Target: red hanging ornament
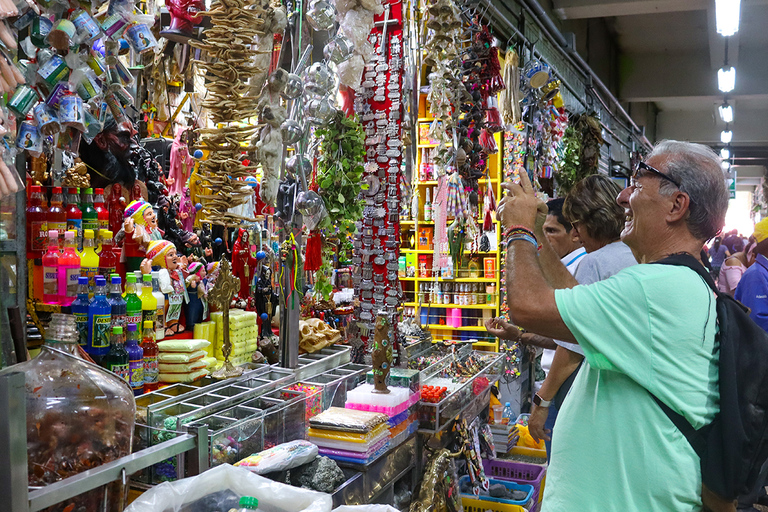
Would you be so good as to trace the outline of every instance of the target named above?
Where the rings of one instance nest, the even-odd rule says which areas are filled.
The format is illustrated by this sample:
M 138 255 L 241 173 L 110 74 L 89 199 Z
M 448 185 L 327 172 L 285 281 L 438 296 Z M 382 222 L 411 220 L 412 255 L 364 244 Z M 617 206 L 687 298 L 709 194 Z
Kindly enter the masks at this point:
M 320 233 L 317 231 L 313 231 L 307 240 L 304 267 L 304 271 L 315 271 L 319 270 L 322 263 L 322 239 Z

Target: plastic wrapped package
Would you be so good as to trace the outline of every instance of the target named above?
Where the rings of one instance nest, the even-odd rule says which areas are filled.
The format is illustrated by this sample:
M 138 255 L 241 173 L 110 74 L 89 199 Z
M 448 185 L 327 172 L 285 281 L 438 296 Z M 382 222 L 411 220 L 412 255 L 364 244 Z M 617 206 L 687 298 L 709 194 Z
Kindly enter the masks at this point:
M 360 433 L 356 432 L 347 432 L 330 429 L 323 429 L 310 427 L 308 431 L 310 438 L 317 438 L 336 439 L 341 441 L 359 443 L 366 443 L 378 437 L 385 432 L 390 433 L 387 424 L 383 423 L 365 432 Z
M 44 344 L 37 358 L 5 369 L 4 372 L 23 372 L 25 376 L 27 427 L 28 481 L 30 486 L 45 486 L 130 454 L 134 429 L 135 404 L 132 390 L 124 380 L 94 364 Z M 119 512 L 123 508 L 125 490 L 120 482 L 114 482 L 107 487 L 107 503 L 103 503 L 105 493 L 103 489 L 97 489 L 45 509 L 50 512 L 77 510 L 103 510 Z
M 158 342 L 158 345 L 160 352 L 195 352 L 205 348 L 210 345 L 210 342 L 206 340 L 192 339 L 186 339 L 184 340 L 166 340 Z
M 269 480 L 245 469 L 224 464 L 196 476 L 177 481 L 163 483 L 147 491 L 128 507 L 124 512 L 207 512 L 217 509 L 207 504 L 205 508 L 191 509 L 187 506 L 216 493 L 230 491 L 239 496 L 253 496 L 259 500 L 259 510 L 263 512 L 331 512 L 332 500 L 331 495 L 294 487 Z
M 158 356 L 158 363 L 187 363 L 196 361 L 206 357 L 207 353 L 205 350 L 200 350 L 193 352 L 160 352 Z
M 158 363 L 158 368 L 161 373 L 190 373 L 207 368 L 207 363 L 201 359 L 193 362 L 183 363 L 164 363 L 162 362 Z
M 272 447 L 259 453 L 254 454 L 246 458 L 235 464 L 235 466 L 244 468 L 256 474 L 264 474 L 293 468 L 311 462 L 318 454 L 318 447 L 312 443 L 302 440 L 295 440 Z
M 188 373 L 159 373 L 159 381 L 167 383 L 187 383 L 196 381 L 208 375 L 207 370 L 203 369 Z
M 388 417 L 383 414 L 365 411 L 361 411 L 336 407 L 330 407 L 329 409 L 318 415 L 310 419 L 310 426 L 316 429 L 339 430 L 361 433 L 365 433 L 370 432 L 387 421 Z

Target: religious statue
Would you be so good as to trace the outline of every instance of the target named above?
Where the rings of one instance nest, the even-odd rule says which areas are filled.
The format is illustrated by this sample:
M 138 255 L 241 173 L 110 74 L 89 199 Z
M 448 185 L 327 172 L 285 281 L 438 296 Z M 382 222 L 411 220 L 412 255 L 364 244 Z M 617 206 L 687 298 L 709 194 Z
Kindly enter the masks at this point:
M 240 227 L 238 237 L 233 246 L 232 255 L 232 266 L 233 274 L 239 278 L 240 284 L 239 298 L 246 301 L 251 297 L 251 284 L 256 267 L 257 261 L 252 255 L 249 240 L 249 232 L 245 229 Z
M 122 187 L 118 182 L 112 185 L 109 194 L 106 199 L 107 206 L 109 213 L 109 229 L 114 233 L 118 233 L 123 226 L 124 218 L 124 213 L 126 206 L 126 201 L 124 196 Z
M 204 321 L 208 316 L 207 293 L 207 274 L 205 266 L 199 262 L 193 262 L 188 265 L 187 270 L 186 284 L 189 303 L 187 310 L 186 326 L 187 330 L 193 331 L 195 324 Z
M 171 41 L 179 43 L 186 43 L 190 38 L 194 37 L 193 27 L 201 22 L 203 17 L 199 13 L 205 10 L 205 3 L 201 0 L 166 0 L 166 5 L 171 16 L 171 24 L 169 28 L 160 32 L 161 36 Z
M 209 294 L 209 299 L 222 313 L 222 325 L 223 329 L 222 352 L 225 358 L 224 365 L 210 376 L 214 378 L 221 379 L 240 376 L 244 371 L 242 367 L 235 368 L 229 360 L 232 349 L 232 345 L 230 337 L 229 314 L 230 304 L 233 297 L 240 288 L 240 280 L 231 273 L 229 261 L 222 257 L 219 266 L 219 274 L 213 287 Z
M 139 270 L 151 241 L 162 240 L 163 236 L 157 225 L 157 218 L 150 204 L 144 201 L 134 201 L 125 209 L 123 225 L 115 236 L 116 244 L 124 243 L 120 260 L 125 262 L 127 271 L 134 271 Z
M 159 282 L 160 289 L 166 296 L 166 306 L 165 333 L 166 337 L 174 335 L 184 331 L 186 318 L 185 312 L 186 304 L 190 304 L 183 273 L 185 258 L 180 261 L 175 246 L 167 240 L 151 241 L 145 257 L 141 264 L 141 270 L 143 274 L 151 273 L 153 266 L 160 266 Z

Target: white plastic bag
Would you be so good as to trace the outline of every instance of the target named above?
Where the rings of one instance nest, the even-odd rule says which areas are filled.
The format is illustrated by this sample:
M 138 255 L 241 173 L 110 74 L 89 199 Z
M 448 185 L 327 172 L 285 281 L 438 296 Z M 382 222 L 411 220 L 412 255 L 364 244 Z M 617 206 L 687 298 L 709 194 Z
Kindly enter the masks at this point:
M 129 506 L 124 512 L 178 512 L 186 505 L 213 493 L 225 490 L 230 490 L 241 496 L 253 496 L 259 500 L 259 512 L 331 512 L 332 498 L 327 494 L 294 487 L 276 482 L 257 475 L 245 469 L 234 467 L 228 464 L 223 464 L 194 477 L 187 478 L 174 482 L 165 482 L 147 491 Z
M 381 504 L 369 504 L 367 505 L 361 505 L 351 506 L 347 505 L 339 506 L 331 512 L 399 512 L 397 509 L 389 505 Z

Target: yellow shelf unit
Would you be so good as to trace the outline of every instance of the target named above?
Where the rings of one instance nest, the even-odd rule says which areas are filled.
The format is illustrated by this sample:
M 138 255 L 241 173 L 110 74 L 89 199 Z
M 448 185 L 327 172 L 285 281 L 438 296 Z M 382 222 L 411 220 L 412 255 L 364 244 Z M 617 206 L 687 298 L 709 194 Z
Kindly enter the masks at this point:
M 455 269 L 457 279 L 444 279 L 440 277 L 421 277 L 418 272 L 418 260 L 416 276 L 401 278 L 406 295 L 413 300 L 402 305 L 406 308 L 413 308 L 417 320 L 421 320 L 425 313 L 431 317 L 435 310 L 448 310 L 459 309 L 467 315 L 475 315 L 465 321 L 480 324 L 455 327 L 431 321 L 421 322 L 432 333 L 434 340 L 453 339 L 462 339 L 461 334 L 470 335 L 474 332 L 485 333 L 488 338 L 479 338 L 473 346 L 482 350 L 499 351 L 499 340 L 487 334 L 483 324 L 488 315 L 492 317 L 499 316 L 498 294 L 500 289 L 500 273 L 501 263 L 500 242 L 501 228 L 498 220 L 494 220 L 497 251 L 472 253 L 480 260 L 480 278 L 469 277 L 466 269 Z M 467 305 L 463 304 L 418 303 L 420 284 L 435 283 L 480 283 L 487 286 L 495 284 L 495 299 L 492 303 Z M 502 142 L 500 134 L 495 135 L 499 152 L 488 157 L 488 176 L 479 180 L 481 191 L 491 186 L 497 200 L 501 197 L 500 180 L 502 175 L 501 146 Z M 402 232 L 412 232 L 415 237 L 418 227 L 429 226 L 434 227 L 434 221 L 414 220 L 409 218 L 400 220 Z M 430 123 L 434 120 L 428 113 L 425 94 L 421 94 L 420 99 L 417 135 L 420 131 L 421 125 Z M 427 188 L 437 186 L 437 180 L 417 181 L 415 189 L 419 196 L 419 205 L 423 208 Z M 425 150 L 433 149 L 437 144 L 423 144 L 421 140 L 416 143 L 417 153 L 416 170 L 420 169 Z M 486 258 L 495 258 L 494 277 L 484 277 L 483 261 Z M 431 255 L 435 251 L 422 249 L 401 249 L 403 255 Z M 419 211 L 418 217 L 423 220 L 423 211 Z

